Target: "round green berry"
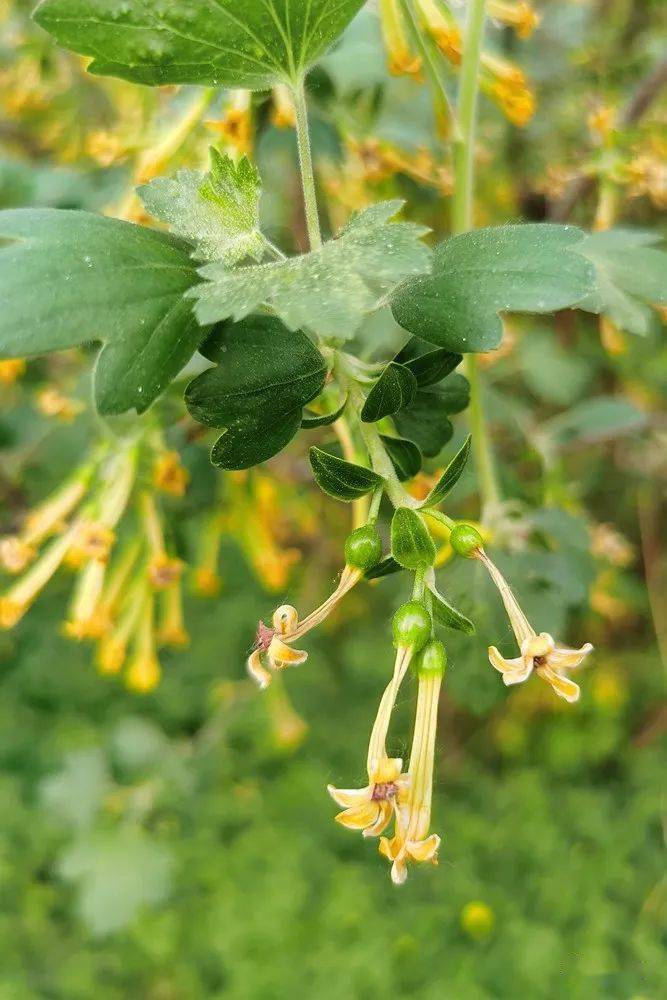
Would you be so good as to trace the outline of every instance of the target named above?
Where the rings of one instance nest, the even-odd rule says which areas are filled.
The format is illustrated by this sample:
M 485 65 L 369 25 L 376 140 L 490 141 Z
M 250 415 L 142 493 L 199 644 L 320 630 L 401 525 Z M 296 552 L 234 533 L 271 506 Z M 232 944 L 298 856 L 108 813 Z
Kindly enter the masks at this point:
M 402 605 L 395 613 L 393 619 L 393 637 L 395 646 L 411 647 L 416 650 L 421 649 L 430 637 L 432 626 L 431 618 L 425 607 L 419 601 L 413 600 Z
M 376 527 L 372 525 L 365 525 L 352 531 L 345 541 L 345 558 L 346 564 L 365 571 L 369 569 L 380 561 L 382 554 L 382 542 Z
M 455 552 L 459 555 L 465 557 L 470 558 L 474 557 L 474 553 L 483 546 L 483 540 L 479 532 L 470 524 L 463 522 L 459 522 L 452 530 L 450 536 L 450 543 Z
M 416 668 L 419 675 L 426 676 L 443 676 L 447 665 L 447 654 L 443 643 L 439 640 L 432 639 L 426 643 L 421 651 L 416 664 Z

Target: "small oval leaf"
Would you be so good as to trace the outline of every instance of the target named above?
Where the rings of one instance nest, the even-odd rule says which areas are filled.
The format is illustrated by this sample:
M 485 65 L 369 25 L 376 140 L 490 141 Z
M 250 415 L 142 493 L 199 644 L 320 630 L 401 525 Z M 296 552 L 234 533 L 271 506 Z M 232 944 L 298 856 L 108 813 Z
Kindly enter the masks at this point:
M 396 413 L 412 401 L 417 390 L 417 381 L 412 372 L 405 366 L 391 361 L 385 368 L 369 393 L 361 412 L 361 418 L 363 422 L 371 423 Z
M 302 418 L 300 426 L 304 429 L 312 429 L 333 424 L 337 420 L 341 417 L 347 405 L 348 397 L 346 396 L 341 404 L 336 410 L 331 413 L 323 415 L 308 415 L 308 410 Z
M 474 623 L 461 612 L 453 606 L 432 586 L 428 587 L 432 600 L 432 611 L 434 620 L 442 626 L 463 632 L 468 635 L 474 634 L 476 630 Z
M 354 500 L 366 494 L 383 482 L 382 477 L 373 471 L 362 466 L 347 462 L 316 447 L 311 447 L 309 453 L 310 462 L 316 482 L 323 491 L 334 498 L 347 502 Z
M 370 580 L 377 579 L 400 572 L 403 568 L 391 555 L 387 555 L 380 560 L 377 564 L 365 572 L 365 578 Z
M 465 442 L 448 465 L 440 478 L 421 505 L 422 508 L 431 507 L 441 502 L 449 493 L 458 481 L 464 470 L 468 459 L 471 445 L 471 439 L 469 435 Z
M 400 507 L 395 511 L 391 527 L 391 548 L 394 559 L 404 568 L 414 570 L 424 569 L 434 564 L 436 553 L 435 546 L 421 515 L 412 509 L 405 507 Z
M 422 456 L 417 444 L 407 439 L 384 435 L 380 435 L 384 445 L 400 481 L 406 481 L 414 477 L 420 471 L 422 464 Z

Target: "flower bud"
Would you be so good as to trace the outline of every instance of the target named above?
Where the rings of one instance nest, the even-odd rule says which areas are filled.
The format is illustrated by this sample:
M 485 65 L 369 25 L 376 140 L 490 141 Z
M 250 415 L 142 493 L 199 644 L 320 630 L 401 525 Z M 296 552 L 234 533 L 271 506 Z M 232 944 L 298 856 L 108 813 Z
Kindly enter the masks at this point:
M 345 541 L 345 560 L 347 565 L 366 571 L 380 561 L 382 554 L 382 542 L 376 527 L 369 524 L 358 528 L 352 531 Z
M 411 647 L 416 651 L 422 648 L 430 637 L 432 626 L 430 615 L 424 606 L 419 601 L 413 600 L 402 605 L 395 613 L 393 619 L 393 628 L 394 646 L 399 647 Z
M 416 667 L 417 673 L 421 676 L 443 676 L 447 665 L 447 654 L 443 643 L 440 640 L 430 639 L 422 649 L 416 662 Z
M 473 558 L 476 552 L 483 544 L 483 540 L 479 532 L 470 524 L 463 522 L 459 522 L 452 530 L 449 541 L 453 549 L 458 555 L 469 558 Z

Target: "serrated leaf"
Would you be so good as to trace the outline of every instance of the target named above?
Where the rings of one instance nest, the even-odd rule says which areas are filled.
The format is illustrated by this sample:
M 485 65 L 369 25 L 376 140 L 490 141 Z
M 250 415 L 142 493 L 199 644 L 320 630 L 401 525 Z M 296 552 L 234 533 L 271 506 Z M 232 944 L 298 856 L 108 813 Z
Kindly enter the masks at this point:
M 447 601 L 438 591 L 433 585 L 428 587 L 432 600 L 432 611 L 434 620 L 439 624 L 445 627 L 459 631 L 469 635 L 475 634 L 475 625 L 471 620 Z
M 326 363 L 309 339 L 301 331 L 289 332 L 276 317 L 254 316 L 239 323 L 226 326 L 218 346 L 219 365 L 204 372 L 190 383 L 185 394 L 186 405 L 194 418 L 207 426 L 227 428 L 214 446 L 211 455 L 213 463 L 227 469 L 247 468 L 267 460 L 283 448 L 300 428 L 303 406 L 321 392 L 326 376 Z
M 583 233 L 574 227 L 545 224 L 526 224 L 484 228 L 455 236 L 440 244 L 434 251 L 432 272 L 404 282 L 392 297 L 392 309 L 397 322 L 411 333 L 437 346 L 459 353 L 487 351 L 497 347 L 502 339 L 502 324 L 499 313 L 508 311 L 546 313 L 575 305 L 593 289 L 595 278 L 592 264 L 572 249 L 582 240 Z
M 400 438 L 381 434 L 382 441 L 388 454 L 400 481 L 406 481 L 414 477 L 420 471 L 422 464 L 422 457 L 418 446 L 413 442 L 404 438 Z
M 575 249 L 592 262 L 595 268 L 596 284 L 594 291 L 581 302 L 581 308 L 591 312 L 605 314 L 620 328 L 639 335 L 647 335 L 657 321 L 650 305 L 667 303 L 667 253 L 651 245 L 660 241 L 660 237 L 650 233 L 621 229 L 589 234 Z
M 421 507 L 432 507 L 443 501 L 456 484 L 464 471 L 469 455 L 471 444 L 471 438 L 470 435 L 448 465 L 440 478 L 421 505 Z
M 343 460 L 316 447 L 311 447 L 309 451 L 309 457 L 315 480 L 320 488 L 326 493 L 334 498 L 347 502 L 357 499 L 371 491 L 383 482 L 382 477 L 369 469 Z
M 396 200 L 373 205 L 352 218 L 338 237 L 325 243 L 320 249 L 286 260 L 230 269 L 221 264 L 209 264 L 199 271 L 205 280 L 197 293 L 195 311 L 200 321 L 205 324 L 229 318 L 239 320 L 252 312 L 265 308 L 271 310 L 291 329 L 307 328 L 323 337 L 350 338 L 360 326 L 366 314 L 374 310 L 382 297 L 407 276 L 421 273 L 428 269 L 431 251 L 420 239 L 427 229 L 412 223 L 390 221 L 402 207 L 403 202 Z
M 393 360 L 404 365 L 413 373 L 420 388 L 424 388 L 438 383 L 453 371 L 462 362 L 462 355 L 450 352 L 442 348 L 432 349 L 430 345 L 416 337 L 412 337 Z
M 182 294 L 199 280 L 183 243 L 166 233 L 86 212 L 50 209 L 17 209 L 0 212 L 0 281 L 3 302 L 0 314 L 0 357 L 26 357 L 97 341 L 103 344 L 95 369 L 95 394 L 98 410 L 107 415 L 134 408 L 142 413 L 167 386 L 193 354 L 204 334 Z
M 299 81 L 317 58 L 324 53 L 362 6 L 365 0 L 242 0 L 189 0 L 185 2 L 149 0 L 42 0 L 33 18 L 65 47 L 94 58 L 88 69 L 95 74 L 114 76 L 149 85 L 184 83 L 266 90 L 278 81 Z
M 138 188 L 137 192 L 147 210 L 153 217 L 169 224 L 171 231 L 194 243 L 193 258 L 200 261 L 222 261 L 230 267 L 246 257 L 261 260 L 266 244 L 259 230 L 259 205 L 261 182 L 258 171 L 244 155 L 237 163 L 211 146 L 210 151 L 211 164 L 208 173 L 192 170 L 180 170 L 174 178 L 157 178 Z
M 469 399 L 469 385 L 466 379 L 457 373 L 453 373 L 440 384 L 417 392 L 411 404 L 394 416 L 394 422 L 401 435 L 415 442 L 426 457 L 435 457 L 452 437 L 453 428 L 448 416 L 459 412 L 467 406 Z
M 421 515 L 416 511 L 406 507 L 400 507 L 395 510 L 391 525 L 391 554 L 398 564 L 407 569 L 416 571 L 433 565 L 436 555 L 435 545 Z
M 320 415 L 310 415 L 307 413 L 302 418 L 301 423 L 301 427 L 305 429 L 312 429 L 330 425 L 336 422 L 341 417 L 345 410 L 349 398 L 346 396 L 340 406 L 334 411 L 328 414 Z
M 392 575 L 403 570 L 403 567 L 399 565 L 391 555 L 387 555 L 374 566 L 365 572 L 365 577 L 370 580 L 375 579 L 379 579 L 389 575 Z
M 387 416 L 393 415 L 412 401 L 417 390 L 417 380 L 409 368 L 395 362 L 390 362 L 384 369 L 369 393 L 360 414 L 362 421 L 369 423 L 377 421 Z

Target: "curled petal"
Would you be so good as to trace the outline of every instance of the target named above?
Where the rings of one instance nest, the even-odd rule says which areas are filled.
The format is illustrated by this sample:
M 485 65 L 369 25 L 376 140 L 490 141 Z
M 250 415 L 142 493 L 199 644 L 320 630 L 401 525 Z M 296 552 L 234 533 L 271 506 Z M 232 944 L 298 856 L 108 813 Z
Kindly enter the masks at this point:
M 396 781 L 401 774 L 403 762 L 401 758 L 391 758 L 385 757 L 379 764 L 373 776 L 373 783 L 392 783 Z
M 577 649 L 556 648 L 549 654 L 548 659 L 549 664 L 558 670 L 563 669 L 570 669 L 578 667 L 585 658 L 593 649 L 592 643 L 585 643 L 581 648 Z
M 437 864 L 437 853 L 442 839 L 436 834 L 432 834 L 424 840 L 416 841 L 408 841 L 406 845 L 406 850 L 414 860 L 420 862 L 431 861 Z
M 297 611 L 293 606 L 287 605 L 281 605 L 274 613 L 272 619 L 272 623 L 275 630 L 278 634 L 284 636 L 294 631 L 298 622 L 298 615 Z
M 559 674 L 548 666 L 538 667 L 537 672 L 539 676 L 550 684 L 555 693 L 570 703 L 576 702 L 580 696 L 580 688 L 576 683 L 565 677 Z
M 391 875 L 392 882 L 396 885 L 400 885 L 404 884 L 407 878 L 407 866 L 403 858 L 399 858 L 392 864 Z
M 271 682 L 271 675 L 263 666 L 261 662 L 260 651 L 256 650 L 250 656 L 247 661 L 247 669 L 250 676 L 257 684 L 261 690 L 267 688 Z
M 489 661 L 494 668 L 503 674 L 503 680 L 507 685 L 523 682 L 530 674 L 533 668 L 533 663 L 532 658 L 519 657 L 515 658 L 507 659 L 503 657 L 495 646 L 490 646 L 488 650 Z
M 381 810 L 380 803 L 372 802 L 368 802 L 361 805 L 351 808 L 346 809 L 336 815 L 335 820 L 350 829 L 361 830 L 372 826 L 378 821 Z
M 388 860 L 392 862 L 396 859 L 400 850 L 401 844 L 398 838 L 394 836 L 393 838 L 381 837 L 378 847 L 379 852 Z
M 374 823 L 363 830 L 363 836 L 367 838 L 379 836 L 384 832 L 392 817 L 392 807 L 389 801 L 384 801 L 377 803 L 379 807 L 377 819 Z
M 337 804 L 346 809 L 355 807 L 363 803 L 371 800 L 372 792 L 372 786 L 356 789 L 339 789 L 330 784 L 327 787 L 327 791 Z
M 291 648 L 277 636 L 274 636 L 271 641 L 267 652 L 269 660 L 275 669 L 281 669 L 288 666 L 294 666 L 302 664 L 306 660 L 308 655 L 306 651 Z

